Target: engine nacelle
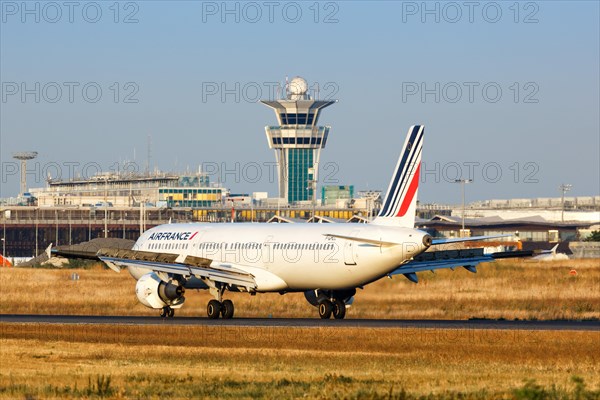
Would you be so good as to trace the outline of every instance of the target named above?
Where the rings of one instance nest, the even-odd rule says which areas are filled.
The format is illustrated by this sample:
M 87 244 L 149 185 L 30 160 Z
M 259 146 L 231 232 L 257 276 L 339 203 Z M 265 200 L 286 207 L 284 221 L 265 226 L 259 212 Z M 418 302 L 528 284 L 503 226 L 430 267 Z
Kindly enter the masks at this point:
M 153 272 L 144 275 L 137 281 L 136 288 L 136 296 L 141 303 L 147 307 L 157 309 L 169 306 L 172 308 L 179 308 L 184 303 L 185 299 L 183 295 L 185 291 L 183 286 L 165 282 L 155 273 Z
M 328 300 L 331 298 L 342 300 L 348 307 L 352 304 L 354 299 L 353 296 L 357 293 L 355 288 L 350 289 L 329 291 L 321 290 L 309 290 L 304 293 L 306 299 L 312 306 L 318 307 L 320 302 L 324 300 Z

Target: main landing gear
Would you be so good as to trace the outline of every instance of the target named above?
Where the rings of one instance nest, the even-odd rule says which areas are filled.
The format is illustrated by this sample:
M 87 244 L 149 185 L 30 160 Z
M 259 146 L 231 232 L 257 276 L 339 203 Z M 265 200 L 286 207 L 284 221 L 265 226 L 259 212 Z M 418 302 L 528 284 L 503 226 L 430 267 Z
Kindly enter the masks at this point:
M 230 300 L 223 300 L 223 294 L 225 290 L 225 285 L 218 283 L 209 284 L 209 290 L 211 294 L 216 298 L 209 301 L 207 307 L 207 314 L 209 319 L 218 319 L 220 316 L 224 319 L 231 319 L 234 314 L 234 303 Z
M 207 308 L 207 314 L 210 319 L 218 319 L 221 315 L 223 319 L 231 319 L 234 314 L 234 303 L 230 300 L 225 300 L 221 302 L 214 299 L 209 301 Z M 163 318 L 173 318 L 175 313 L 174 309 L 168 306 L 166 306 L 160 309 L 160 316 Z
M 174 316 L 174 309 L 168 306 L 164 306 L 160 311 L 160 316 L 164 318 L 173 318 Z
M 331 300 L 323 300 L 319 302 L 318 307 L 319 315 L 321 319 L 329 319 L 333 315 L 335 319 L 344 319 L 346 312 L 346 305 L 343 301 L 338 299 Z
M 213 319 L 218 319 L 220 315 L 224 319 L 231 319 L 234 314 L 234 303 L 230 300 L 225 300 L 221 302 L 215 299 L 208 301 L 207 312 L 208 318 Z

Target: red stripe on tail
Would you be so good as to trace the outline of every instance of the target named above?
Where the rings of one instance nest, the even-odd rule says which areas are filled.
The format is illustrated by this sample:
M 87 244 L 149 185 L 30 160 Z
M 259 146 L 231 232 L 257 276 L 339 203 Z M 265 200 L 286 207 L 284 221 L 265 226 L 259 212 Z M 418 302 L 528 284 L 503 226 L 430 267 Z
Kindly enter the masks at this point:
M 419 182 L 420 164 L 419 164 L 410 184 L 410 185 L 401 205 L 400 209 L 396 217 L 403 217 L 408 210 L 411 204 L 418 187 Z

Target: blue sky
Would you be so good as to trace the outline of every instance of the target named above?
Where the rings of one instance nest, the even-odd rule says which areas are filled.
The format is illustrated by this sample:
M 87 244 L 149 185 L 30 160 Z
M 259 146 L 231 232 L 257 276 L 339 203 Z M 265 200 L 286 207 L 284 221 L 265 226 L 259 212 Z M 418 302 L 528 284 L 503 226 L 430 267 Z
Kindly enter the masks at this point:
M 268 191 L 275 196 L 276 182 L 268 176 L 275 158 L 267 143 L 263 126 L 275 123 L 274 113 L 256 100 L 271 97 L 273 83 L 299 74 L 320 87 L 319 97 L 333 97 L 340 101 L 323 112 L 320 122 L 332 126 L 328 144 L 321 157 L 321 181 L 330 184 L 354 184 L 357 189 L 386 189 L 408 126 L 417 123 L 426 125 L 420 198 L 422 202 L 459 203 L 461 189 L 450 181 L 460 177 L 475 179 L 467 191 L 468 199 L 557 197 L 560 183 L 573 184 L 572 195 L 596 195 L 600 194 L 599 2 L 473 2 L 470 9 L 464 2 L 202 2 L 198 1 L 74 2 L 71 10 L 62 3 L 1 1 L 0 78 L 2 85 L 0 135 L 2 174 L 0 197 L 15 196 L 19 186 L 11 154 L 16 151 L 37 150 L 40 158 L 30 166 L 29 187 L 42 186 L 46 175 L 67 177 L 115 167 L 118 162 L 133 161 L 143 170 L 146 164 L 148 134 L 152 142 L 152 165 L 166 171 L 196 170 L 201 163 L 235 192 Z

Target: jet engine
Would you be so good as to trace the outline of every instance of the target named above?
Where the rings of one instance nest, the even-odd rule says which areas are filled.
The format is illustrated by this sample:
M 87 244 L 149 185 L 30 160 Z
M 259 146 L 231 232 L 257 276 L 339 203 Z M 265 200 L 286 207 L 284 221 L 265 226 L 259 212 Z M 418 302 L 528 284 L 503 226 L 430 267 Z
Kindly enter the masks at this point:
M 137 281 L 136 288 L 136 296 L 141 303 L 147 307 L 157 309 L 168 306 L 172 308 L 178 308 L 184 303 L 185 299 L 183 295 L 185 291 L 184 286 L 163 281 L 156 273 L 152 272 L 144 275 Z
M 332 291 L 318 290 L 309 290 L 304 293 L 306 299 L 312 306 L 318 307 L 319 303 L 323 301 L 332 298 L 338 299 L 344 302 L 348 306 L 352 304 L 354 299 L 353 297 L 356 293 L 356 289 L 352 288 L 351 289 L 339 290 Z

